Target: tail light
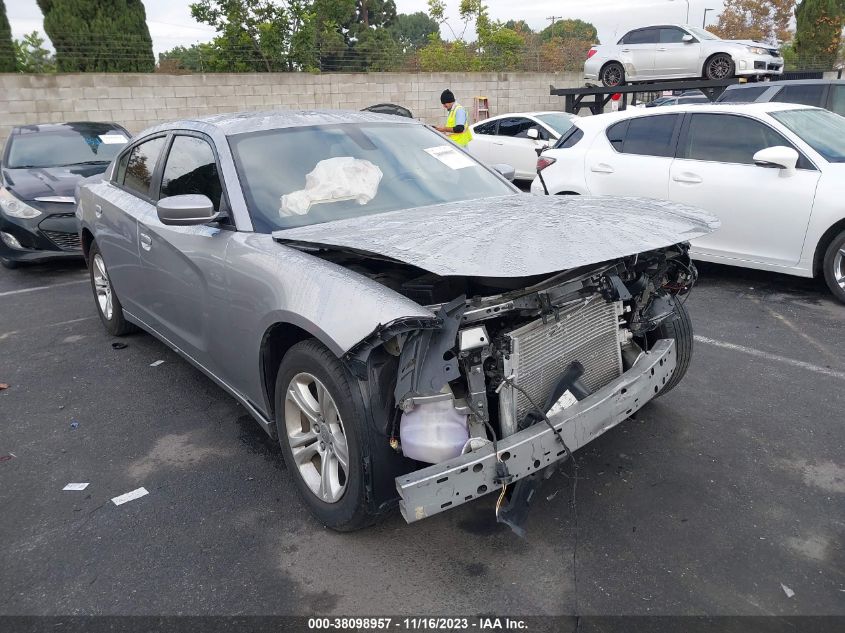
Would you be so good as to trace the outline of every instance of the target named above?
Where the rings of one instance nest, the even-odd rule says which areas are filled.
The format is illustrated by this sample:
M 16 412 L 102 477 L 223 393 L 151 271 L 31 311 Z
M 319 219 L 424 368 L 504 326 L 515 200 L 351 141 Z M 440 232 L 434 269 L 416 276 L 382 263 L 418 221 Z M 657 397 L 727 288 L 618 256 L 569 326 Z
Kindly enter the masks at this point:
M 589 50 L 587 55 L 587 59 L 589 59 L 594 56 L 598 52 L 597 48 L 594 47 Z
M 538 173 L 555 163 L 556 159 L 550 157 L 542 156 L 538 159 L 536 168 Z

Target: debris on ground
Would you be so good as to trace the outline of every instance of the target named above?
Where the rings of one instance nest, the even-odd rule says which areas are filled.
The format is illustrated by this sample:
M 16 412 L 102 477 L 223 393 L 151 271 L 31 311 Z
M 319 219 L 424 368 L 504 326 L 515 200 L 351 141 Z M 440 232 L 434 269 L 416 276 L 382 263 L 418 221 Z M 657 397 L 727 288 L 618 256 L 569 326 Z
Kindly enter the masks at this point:
M 72 419 L 70 425 L 71 429 L 75 430 L 76 429 L 78 428 L 79 424 L 78 420 Z
M 0 391 L 4 390 L 9 388 L 9 384 L 5 383 L 0 383 Z
M 80 491 L 85 490 L 90 483 L 69 483 L 61 490 L 66 491 Z
M 121 342 L 113 342 L 111 345 L 113 349 L 119 350 L 128 348 L 128 344 Z
M 795 593 L 792 589 L 785 585 L 785 584 L 781 583 L 781 586 L 783 590 L 787 597 L 788 598 L 792 598 L 795 594 Z
M 125 503 L 144 496 L 150 493 L 143 487 L 137 489 L 116 497 L 110 500 L 116 505 L 121 505 Z
M 559 492 L 559 490 L 551 494 L 552 495 L 547 496 L 547 501 L 551 501 L 552 500 L 556 497 Z
M 8 461 L 16 457 L 15 455 L 10 453 L 10 454 L 0 456 L 0 463 Z
M 164 363 L 164 360 L 158 360 L 150 364 L 150 367 L 156 367 Z

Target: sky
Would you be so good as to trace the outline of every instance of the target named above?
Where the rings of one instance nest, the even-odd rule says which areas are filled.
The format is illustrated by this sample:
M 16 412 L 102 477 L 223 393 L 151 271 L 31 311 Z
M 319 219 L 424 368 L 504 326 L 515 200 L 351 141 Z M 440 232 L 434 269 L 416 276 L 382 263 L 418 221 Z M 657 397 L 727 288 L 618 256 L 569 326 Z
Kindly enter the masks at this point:
M 716 9 L 707 14 L 708 24 L 713 24 L 724 3 L 720 0 L 631 0 L 487 0 L 491 18 L 505 21 L 509 19 L 523 19 L 535 30 L 549 25 L 548 17 L 577 18 L 591 22 L 597 27 L 600 40 L 606 43 L 614 42 L 630 29 L 656 23 L 686 23 L 687 7 L 689 3 L 689 24 L 701 25 L 705 8 Z M 189 45 L 210 40 L 214 35 L 213 29 L 192 19 L 189 8 L 190 0 L 143 0 L 146 8 L 147 20 L 156 53 L 181 45 Z M 19 38 L 35 29 L 43 34 L 42 15 L 35 0 L 4 0 L 14 37 Z M 395 0 L 399 13 L 410 13 L 427 10 L 426 0 Z M 463 26 L 457 15 L 458 0 L 446 0 L 451 16 L 450 21 L 456 30 Z M 444 29 L 443 37 L 450 37 L 449 31 Z

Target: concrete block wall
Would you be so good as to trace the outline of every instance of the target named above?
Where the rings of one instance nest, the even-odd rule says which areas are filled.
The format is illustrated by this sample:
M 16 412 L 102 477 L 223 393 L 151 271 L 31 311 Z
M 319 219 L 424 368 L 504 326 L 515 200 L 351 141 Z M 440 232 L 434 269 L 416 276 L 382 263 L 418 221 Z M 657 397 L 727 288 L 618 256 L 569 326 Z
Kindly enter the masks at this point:
M 85 120 L 115 121 L 136 133 L 153 124 L 168 120 L 247 110 L 290 109 L 358 109 L 383 102 L 392 102 L 408 107 L 416 117 L 430 123 L 442 122 L 444 114 L 439 102 L 439 94 L 448 86 L 467 108 L 472 108 L 474 96 L 488 96 L 492 115 L 519 111 L 542 110 L 563 110 L 563 98 L 549 96 L 549 87 L 576 87 L 584 84 L 579 73 L 373 73 L 367 74 L 246 73 L 177 75 L 159 74 L 76 74 L 44 75 L 0 74 L 0 148 L 14 125 Z

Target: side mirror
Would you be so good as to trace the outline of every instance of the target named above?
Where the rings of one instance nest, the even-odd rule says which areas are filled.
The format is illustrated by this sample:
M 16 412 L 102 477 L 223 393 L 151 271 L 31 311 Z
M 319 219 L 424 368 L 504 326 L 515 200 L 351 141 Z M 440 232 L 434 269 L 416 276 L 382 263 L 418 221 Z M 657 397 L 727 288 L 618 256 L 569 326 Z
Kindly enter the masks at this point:
M 773 146 L 759 151 L 753 155 L 754 164 L 760 167 L 784 169 L 790 171 L 795 169 L 799 158 L 799 154 L 795 149 L 783 146 Z
M 533 140 L 538 140 L 539 138 L 539 133 L 537 129 L 535 128 L 530 128 L 526 133 L 527 137 Z
M 688 34 L 686 34 L 682 37 L 682 41 L 685 43 L 691 43 L 695 41 L 693 36 Z
M 495 164 L 490 166 L 493 170 L 497 172 L 509 181 L 513 181 L 515 177 L 515 168 L 508 164 Z
M 216 220 L 219 215 L 214 209 L 213 204 L 207 196 L 203 195 L 189 194 L 191 195 L 179 195 L 160 199 L 157 205 L 157 212 L 159 220 L 165 225 L 184 226 L 202 225 Z

